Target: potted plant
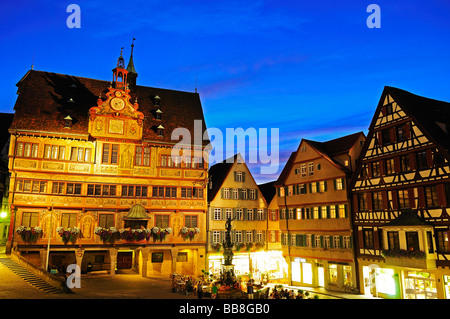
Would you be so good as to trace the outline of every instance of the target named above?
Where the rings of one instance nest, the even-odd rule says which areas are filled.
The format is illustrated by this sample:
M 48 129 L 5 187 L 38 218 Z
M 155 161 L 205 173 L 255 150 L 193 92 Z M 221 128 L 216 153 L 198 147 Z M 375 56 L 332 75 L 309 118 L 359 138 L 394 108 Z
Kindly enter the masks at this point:
M 42 235 L 42 230 L 41 228 L 37 226 L 33 227 L 29 227 L 19 226 L 16 230 L 16 231 L 21 237 L 23 241 L 28 242 L 34 242 L 38 240 Z
M 185 239 L 189 238 L 191 241 L 194 237 L 194 236 L 200 232 L 200 229 L 198 228 L 191 228 L 183 227 L 180 232 Z
M 77 241 L 78 237 L 81 233 L 80 229 L 77 227 L 69 228 L 59 227 L 56 229 L 57 233 L 61 236 L 63 242 L 66 244 L 70 241 L 73 244 Z
M 158 240 L 161 241 L 165 239 L 166 235 L 171 233 L 172 231 L 173 230 L 169 227 L 163 228 L 156 227 L 153 227 L 151 231 L 151 236 L 152 236 L 154 241 Z
M 120 232 L 120 238 L 126 241 L 137 241 L 148 240 L 150 236 L 151 230 L 146 228 L 144 229 L 121 229 Z
M 99 227 L 94 228 L 94 233 L 100 237 L 104 243 L 109 242 L 109 243 L 113 243 L 117 240 L 121 238 L 120 236 L 120 232 L 115 227 L 105 228 Z

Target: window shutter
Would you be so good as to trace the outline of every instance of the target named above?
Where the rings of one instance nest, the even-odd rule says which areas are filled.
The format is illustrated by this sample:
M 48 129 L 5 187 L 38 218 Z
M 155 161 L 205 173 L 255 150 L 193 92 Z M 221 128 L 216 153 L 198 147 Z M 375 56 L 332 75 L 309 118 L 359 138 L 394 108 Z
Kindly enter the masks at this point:
M 345 216 L 345 218 L 348 218 L 348 204 L 344 204 Z
M 417 187 L 418 193 L 418 208 L 425 208 L 425 197 L 424 188 L 422 187 Z
M 405 123 L 404 127 L 405 133 L 405 138 L 408 139 L 411 137 L 411 122 L 407 122 L 409 123 Z
M 331 217 L 331 211 L 330 206 L 327 206 L 327 218 L 330 219 Z
M 324 236 L 320 236 L 320 243 L 321 247 L 324 247 Z
M 335 179 L 333 180 L 334 190 L 337 190 L 337 180 Z
M 364 195 L 366 196 L 367 207 L 369 211 L 372 211 L 372 193 L 368 192 Z
M 437 185 L 436 185 L 438 201 L 438 204 L 442 207 L 448 206 L 447 205 L 447 203 L 445 191 L 445 185 L 443 184 L 439 184 Z
M 224 196 L 224 190 L 225 189 L 221 188 L 221 197 L 223 200 Z
M 408 197 L 410 208 L 416 208 L 416 205 L 414 193 L 414 188 L 409 188 L 408 191 Z
M 416 170 L 416 158 L 415 153 L 412 153 L 408 154 L 409 158 L 409 162 L 411 170 Z
M 398 195 L 397 190 L 393 190 L 391 191 L 392 199 L 392 207 L 394 210 L 398 210 Z
M 374 249 L 378 250 L 379 248 L 379 234 L 378 229 L 374 229 L 373 233 Z
M 342 189 L 345 190 L 346 188 L 346 178 L 342 178 Z
M 343 236 L 339 236 L 340 247 L 338 248 L 344 248 L 343 243 Z
M 428 168 L 431 168 L 433 165 L 433 156 L 432 151 L 431 149 L 427 149 L 426 152 L 426 156 L 427 164 Z
M 312 183 L 309 183 L 309 193 L 312 193 Z
M 349 236 L 349 248 L 352 249 L 353 247 L 353 237 L 351 236 Z
M 358 240 L 359 248 L 364 248 L 364 238 L 362 230 L 358 230 Z
M 242 172 L 242 182 L 245 182 L 245 178 L 246 172 Z
M 382 200 L 383 208 L 384 210 L 388 210 L 389 209 L 388 200 L 388 195 L 387 191 L 382 191 Z
M 237 173 L 238 172 L 234 171 L 234 181 L 237 181 Z
M 312 247 L 315 247 L 315 235 L 311 235 L 311 241 Z
M 356 213 L 359 211 L 359 205 L 358 198 L 358 194 L 355 193 L 351 196 L 353 196 L 353 212 Z
M 324 181 L 324 190 L 326 193 L 327 189 L 327 181 Z
M 247 221 L 248 219 L 247 212 L 247 208 L 243 208 L 243 219 L 241 219 Z
M 330 242 L 330 248 L 334 248 L 334 240 L 333 236 L 329 236 Z
M 394 157 L 394 167 L 395 173 L 401 173 L 401 169 L 400 158 L 398 157 Z

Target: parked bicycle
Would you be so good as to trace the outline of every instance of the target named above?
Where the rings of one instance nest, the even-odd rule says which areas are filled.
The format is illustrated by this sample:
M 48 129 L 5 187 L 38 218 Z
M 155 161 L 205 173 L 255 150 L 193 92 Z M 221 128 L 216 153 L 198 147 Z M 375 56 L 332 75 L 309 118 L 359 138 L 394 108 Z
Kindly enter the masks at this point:
M 349 293 L 358 294 L 359 294 L 359 289 L 351 284 L 345 284 L 344 287 L 345 292 Z

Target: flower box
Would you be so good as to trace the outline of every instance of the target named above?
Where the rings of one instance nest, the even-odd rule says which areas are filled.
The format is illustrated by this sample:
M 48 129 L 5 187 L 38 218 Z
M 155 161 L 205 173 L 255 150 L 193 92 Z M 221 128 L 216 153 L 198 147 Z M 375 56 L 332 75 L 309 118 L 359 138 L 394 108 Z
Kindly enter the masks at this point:
M 56 231 L 61 237 L 61 238 L 65 245 L 66 244 L 70 241 L 73 245 L 76 242 L 81 233 L 80 229 L 77 227 L 69 228 L 57 227 Z
M 191 228 L 183 227 L 180 232 L 182 236 L 186 239 L 188 239 L 192 240 L 195 236 L 196 234 L 200 233 L 200 229 L 198 228 Z
M 146 229 L 121 229 L 120 232 L 120 238 L 123 240 L 128 241 L 132 241 L 136 242 L 145 240 L 149 240 L 150 236 L 150 229 L 144 228 Z
M 402 250 L 383 250 L 382 255 L 385 259 L 386 265 L 401 267 L 406 267 L 424 269 L 435 268 L 436 266 L 435 260 L 433 255 L 429 256 L 434 258 L 427 258 L 427 254 L 425 252 L 416 250 Z
M 152 236 L 154 241 L 158 241 L 156 240 L 162 241 L 165 239 L 166 235 L 170 234 L 172 231 L 173 230 L 169 227 L 165 228 L 153 227 L 151 231 L 151 236 Z
M 99 236 L 104 243 L 114 243 L 115 241 L 120 239 L 120 233 L 115 227 L 105 228 L 99 227 L 94 228 L 94 233 Z
M 24 242 L 36 242 L 42 235 L 42 230 L 39 226 L 33 227 L 29 227 L 19 226 L 16 230 L 16 231 L 21 237 Z

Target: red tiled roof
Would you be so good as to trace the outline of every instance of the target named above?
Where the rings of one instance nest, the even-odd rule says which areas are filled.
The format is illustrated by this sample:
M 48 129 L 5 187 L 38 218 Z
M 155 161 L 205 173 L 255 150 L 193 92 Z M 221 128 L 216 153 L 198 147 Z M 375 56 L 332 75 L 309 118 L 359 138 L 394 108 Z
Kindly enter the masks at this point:
M 58 133 L 71 133 L 87 135 L 89 121 L 88 112 L 90 108 L 97 105 L 97 100 L 100 95 L 105 99 L 105 95 L 111 82 L 106 81 L 41 71 L 30 70 L 17 85 L 19 94 L 14 108 L 15 114 L 10 130 L 25 130 Z M 138 111 L 144 113 L 143 140 L 177 144 L 178 140 L 172 141 L 171 134 L 174 129 L 180 127 L 189 129 L 193 141 L 194 137 L 194 120 L 202 120 L 202 136 L 206 127 L 201 102 L 198 94 L 180 91 L 142 86 L 137 85 L 130 93 L 131 97 L 130 102 L 133 103 L 136 97 L 139 105 Z M 155 106 L 154 98 L 157 94 L 161 99 L 162 120 L 156 120 L 154 114 L 158 107 Z M 66 121 L 62 120 L 68 115 L 74 120 L 70 129 L 63 128 Z M 161 124 L 165 127 L 163 137 L 158 136 L 155 128 Z M 203 141 L 204 146 L 210 141 Z

